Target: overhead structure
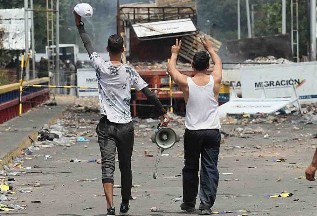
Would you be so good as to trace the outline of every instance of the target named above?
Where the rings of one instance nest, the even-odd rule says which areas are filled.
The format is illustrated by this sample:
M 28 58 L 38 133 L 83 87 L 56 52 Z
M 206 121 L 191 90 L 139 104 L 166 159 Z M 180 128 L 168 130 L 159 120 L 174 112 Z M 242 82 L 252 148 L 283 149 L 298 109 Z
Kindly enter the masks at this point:
M 48 51 L 49 55 L 47 56 L 48 66 L 48 72 L 54 76 L 53 80 L 55 85 L 60 85 L 59 58 L 59 0 L 46 0 L 46 15 L 47 21 L 46 19 L 47 31 L 47 43 Z
M 56 56 L 48 59 L 49 63 L 48 65 L 48 69 L 52 74 L 56 74 L 58 79 L 59 73 L 59 50 L 58 46 L 59 42 L 59 0 L 46 0 L 46 9 L 33 9 L 33 0 L 24 0 L 24 20 L 29 20 L 28 22 L 24 22 L 24 45 L 23 49 L 26 53 L 30 53 L 30 40 L 31 42 L 31 48 L 32 64 L 33 69 L 32 70 L 32 77 L 29 76 L 29 65 L 27 66 L 26 71 L 26 75 L 25 79 L 27 80 L 30 78 L 35 78 L 35 51 L 34 28 L 34 15 L 33 17 L 34 12 L 44 12 L 47 14 L 47 18 L 46 22 L 47 26 L 47 44 L 48 46 L 56 44 L 56 49 L 52 49 L 51 52 L 52 56 Z M 32 34 L 30 39 L 29 31 L 30 27 L 32 30 Z M 56 22 L 54 25 L 54 20 Z

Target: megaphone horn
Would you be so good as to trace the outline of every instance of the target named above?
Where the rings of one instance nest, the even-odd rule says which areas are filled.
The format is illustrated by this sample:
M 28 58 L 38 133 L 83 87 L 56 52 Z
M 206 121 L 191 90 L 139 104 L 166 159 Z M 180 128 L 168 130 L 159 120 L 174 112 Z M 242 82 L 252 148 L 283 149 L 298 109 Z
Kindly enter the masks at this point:
M 178 140 L 179 142 L 179 138 L 173 129 L 165 127 L 161 127 L 163 128 L 158 128 L 158 129 L 152 137 L 152 142 L 157 144 L 156 145 L 160 148 L 163 149 L 168 149 L 172 147 Z

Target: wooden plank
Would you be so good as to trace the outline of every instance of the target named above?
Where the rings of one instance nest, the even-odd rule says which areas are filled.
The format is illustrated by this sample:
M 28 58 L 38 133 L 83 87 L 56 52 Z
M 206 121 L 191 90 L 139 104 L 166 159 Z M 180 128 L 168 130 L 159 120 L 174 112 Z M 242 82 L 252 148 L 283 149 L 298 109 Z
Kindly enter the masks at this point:
M 182 44 L 181 49 L 179 55 L 188 61 L 191 62 L 194 55 L 197 51 L 205 49 L 202 44 L 200 40 L 200 38 L 204 36 L 205 35 L 208 39 L 212 41 L 214 47 L 213 47 L 216 52 L 218 52 L 220 48 L 222 43 L 209 35 L 204 34 L 203 32 L 199 32 L 198 34 L 194 35 L 189 35 L 182 38 Z

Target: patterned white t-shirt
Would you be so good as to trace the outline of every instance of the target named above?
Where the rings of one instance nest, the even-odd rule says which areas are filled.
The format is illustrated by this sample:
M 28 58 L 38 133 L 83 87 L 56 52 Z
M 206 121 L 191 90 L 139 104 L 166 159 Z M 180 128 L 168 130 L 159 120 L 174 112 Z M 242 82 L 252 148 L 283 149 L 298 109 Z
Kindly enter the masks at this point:
M 127 123 L 132 121 L 130 109 L 131 88 L 135 88 L 138 92 L 144 88 L 148 85 L 135 70 L 130 66 L 125 64 L 115 65 L 110 61 L 104 61 L 99 55 L 95 52 L 91 54 L 90 59 L 92 62 L 96 71 L 97 81 L 98 81 L 99 95 L 100 108 L 101 114 L 106 115 L 108 120 L 115 123 Z

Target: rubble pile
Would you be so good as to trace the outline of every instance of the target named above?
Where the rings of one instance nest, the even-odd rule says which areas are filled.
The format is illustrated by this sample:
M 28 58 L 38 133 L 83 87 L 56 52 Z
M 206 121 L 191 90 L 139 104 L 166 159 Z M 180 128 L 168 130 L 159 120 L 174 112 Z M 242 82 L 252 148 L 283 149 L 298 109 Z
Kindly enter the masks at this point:
M 293 122 L 309 124 L 317 124 L 317 103 L 313 103 L 311 104 L 307 104 L 301 105 L 301 114 L 299 109 L 295 106 L 287 106 L 280 110 L 275 113 L 271 114 L 258 113 L 254 115 L 247 114 L 247 113 L 239 115 L 229 115 L 221 119 L 221 124 L 232 125 L 238 125 L 259 124 L 264 123 L 269 124 L 274 123 Z
M 312 104 L 307 104 L 301 105 L 303 114 L 306 114 L 317 115 L 317 103 L 310 103 Z
M 258 64 L 260 63 L 269 64 L 267 63 L 272 64 L 285 64 L 294 63 L 288 60 L 283 58 L 279 58 L 277 59 L 276 57 L 272 56 L 268 56 L 266 57 L 258 57 L 254 59 L 249 59 L 243 62 L 246 63 L 256 63 Z
M 139 62 L 135 63 L 131 63 L 134 68 L 138 71 L 143 70 L 166 70 L 167 68 L 167 62 Z M 179 70 L 186 70 L 191 69 L 191 65 L 190 63 L 186 63 L 178 62 L 177 65 Z
M 97 97 L 78 97 L 80 98 L 76 98 L 75 104 L 71 106 L 68 107 L 68 110 L 71 110 L 77 112 L 95 112 L 99 113 L 99 98 Z

